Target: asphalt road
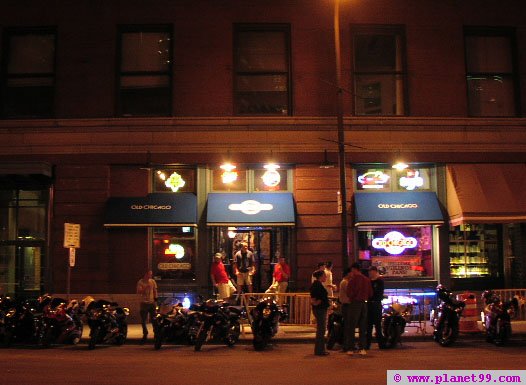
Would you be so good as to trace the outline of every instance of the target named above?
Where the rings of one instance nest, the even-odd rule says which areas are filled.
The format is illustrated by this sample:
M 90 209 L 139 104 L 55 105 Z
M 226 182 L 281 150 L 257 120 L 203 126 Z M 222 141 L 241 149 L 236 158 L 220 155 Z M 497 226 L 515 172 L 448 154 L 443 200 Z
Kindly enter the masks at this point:
M 325 357 L 313 356 L 313 344 L 278 344 L 263 352 L 255 352 L 251 345 L 238 345 L 232 348 L 221 345 L 204 345 L 201 352 L 194 352 L 193 347 L 166 345 L 156 352 L 151 345 L 98 346 L 94 351 L 89 351 L 84 343 L 74 346 L 56 346 L 46 350 L 28 346 L 19 346 L 0 350 L 0 384 L 18 385 L 35 384 L 43 385 L 78 384 L 117 384 L 224 385 L 232 384 L 253 385 L 269 385 L 386 384 L 386 370 L 451 369 L 526 369 L 526 341 L 512 341 L 509 346 L 499 347 L 475 341 L 459 341 L 454 347 L 443 348 L 431 342 L 411 342 L 392 350 L 379 350 L 375 347 L 365 356 L 349 356 L 335 351 Z

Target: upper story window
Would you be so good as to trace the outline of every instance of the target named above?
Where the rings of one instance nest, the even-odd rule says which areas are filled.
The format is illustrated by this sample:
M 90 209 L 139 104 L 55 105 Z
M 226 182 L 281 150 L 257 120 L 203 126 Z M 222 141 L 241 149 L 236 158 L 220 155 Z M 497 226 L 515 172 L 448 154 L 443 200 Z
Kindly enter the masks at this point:
M 515 62 L 515 42 L 513 30 L 508 29 L 465 28 L 466 70 L 469 116 L 518 116 L 518 105 L 517 76 Z
M 291 115 L 290 70 L 290 34 L 288 25 L 237 25 L 235 29 L 234 44 L 235 77 L 234 82 L 234 109 L 236 115 Z
M 172 97 L 171 93 L 172 75 L 172 36 L 171 29 L 167 26 L 145 27 L 125 27 L 121 28 L 119 45 L 120 47 L 118 85 L 118 116 L 170 116 L 172 109 Z
M 37 30 L 8 30 L 4 42 L 6 55 L 4 56 L 3 69 L 2 115 L 7 118 L 46 118 L 54 116 L 55 68 L 55 53 L 56 35 L 54 30 L 48 29 L 39 29 Z
M 394 192 L 417 191 L 436 191 L 436 170 L 434 165 L 415 164 L 403 170 L 396 170 L 385 164 L 363 164 L 357 166 L 355 170 L 355 187 L 357 191 L 370 192 Z
M 153 192 L 162 192 L 175 193 L 179 192 L 196 193 L 196 170 L 192 168 L 166 168 L 154 170 L 153 177 Z
M 406 80 L 405 55 L 405 39 L 402 28 L 385 26 L 379 27 L 357 26 L 352 29 L 353 52 L 354 105 L 355 115 L 406 115 L 406 99 L 405 84 Z

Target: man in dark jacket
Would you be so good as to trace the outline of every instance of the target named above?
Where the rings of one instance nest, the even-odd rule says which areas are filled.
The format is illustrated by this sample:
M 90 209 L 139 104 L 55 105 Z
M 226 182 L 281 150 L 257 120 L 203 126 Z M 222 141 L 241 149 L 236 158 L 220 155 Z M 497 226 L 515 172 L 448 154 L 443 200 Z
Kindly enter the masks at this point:
M 367 315 L 367 301 L 372 297 L 373 293 L 370 279 L 361 273 L 359 263 L 353 263 L 351 266 L 351 277 L 347 286 L 347 295 L 350 302 L 349 306 L 350 316 L 350 327 L 353 332 L 358 325 L 359 330 L 360 348 L 356 352 L 361 355 L 366 355 L 366 351 Z M 353 350 L 355 340 L 354 333 L 351 333 L 350 344 L 352 346 L 344 346 L 344 350 L 347 350 L 347 354 L 350 355 L 354 354 Z
M 372 296 L 368 302 L 368 308 L 367 313 L 368 317 L 367 336 L 367 340 L 366 349 L 369 349 L 371 344 L 373 325 L 375 328 L 377 341 L 380 349 L 384 348 L 384 339 L 381 326 L 382 312 L 382 302 L 384 294 L 384 281 L 380 278 L 376 265 L 369 268 L 369 279 L 370 277 L 373 292 Z

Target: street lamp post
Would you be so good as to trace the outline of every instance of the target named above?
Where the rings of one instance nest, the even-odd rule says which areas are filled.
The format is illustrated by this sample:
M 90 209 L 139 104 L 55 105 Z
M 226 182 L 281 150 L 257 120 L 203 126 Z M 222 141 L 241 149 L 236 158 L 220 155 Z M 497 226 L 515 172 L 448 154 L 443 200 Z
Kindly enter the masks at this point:
M 338 142 L 339 178 L 340 190 L 341 208 L 340 212 L 341 216 L 341 245 L 342 269 L 347 268 L 349 260 L 348 239 L 347 197 L 346 182 L 346 168 L 345 145 L 345 140 L 343 118 L 343 92 L 341 76 L 341 64 L 339 11 L 340 7 L 340 0 L 334 0 L 334 36 L 335 52 L 336 74 L 337 100 L 337 120 Z

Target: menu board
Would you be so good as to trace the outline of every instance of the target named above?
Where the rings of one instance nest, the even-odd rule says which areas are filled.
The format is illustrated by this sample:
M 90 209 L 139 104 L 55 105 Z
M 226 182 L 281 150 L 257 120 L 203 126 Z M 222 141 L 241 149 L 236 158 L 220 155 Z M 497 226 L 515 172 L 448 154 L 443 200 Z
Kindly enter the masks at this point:
M 373 256 L 371 259 L 372 265 L 377 267 L 380 274 L 385 277 L 414 277 L 421 276 L 423 272 L 423 269 L 421 265 L 421 258 L 418 256 L 397 256 L 379 257 Z

